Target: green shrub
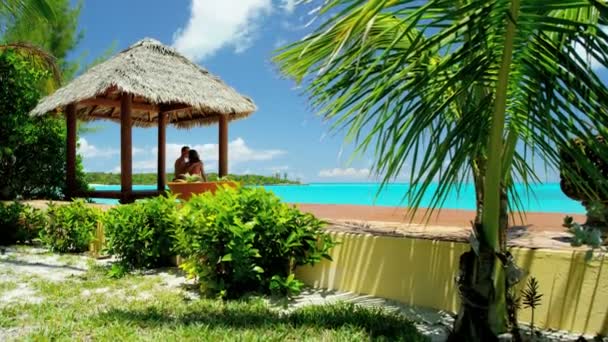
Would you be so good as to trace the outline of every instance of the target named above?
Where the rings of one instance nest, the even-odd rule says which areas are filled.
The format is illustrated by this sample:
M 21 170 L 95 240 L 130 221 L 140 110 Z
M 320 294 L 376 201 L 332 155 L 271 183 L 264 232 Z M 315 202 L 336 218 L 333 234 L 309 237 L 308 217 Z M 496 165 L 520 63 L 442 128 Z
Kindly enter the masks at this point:
M 48 217 L 48 223 L 41 233 L 41 240 L 50 250 L 61 253 L 70 252 L 82 252 L 88 250 L 89 245 L 93 238 L 95 229 L 101 216 L 101 212 L 99 209 L 89 206 L 82 200 L 77 200 L 68 205 L 59 205 L 51 203 L 47 211 Z
M 14 202 L 9 204 L 0 204 L 0 245 L 9 245 L 17 243 L 28 243 L 37 237 L 40 231 L 44 226 L 46 222 L 46 217 L 42 211 L 28 205 L 24 205 L 18 202 Z
M 25 204 L 22 208 L 18 223 L 19 224 L 19 228 L 17 232 L 17 241 L 24 243 L 31 243 L 34 239 L 38 238 L 41 232 L 47 224 L 48 219 L 46 213 L 42 210 L 33 207 Z
M 17 236 L 19 228 L 18 226 L 19 218 L 22 209 L 22 205 L 18 202 L 14 202 L 6 205 L 4 204 L 0 204 L 0 227 L 1 231 L 0 238 L 0 245 L 11 245 L 17 243 Z
M 176 250 L 186 261 L 180 266 L 191 276 L 199 278 L 202 288 L 224 297 L 236 297 L 251 291 L 290 294 L 299 292 L 302 284 L 292 276 L 296 266 L 315 263 L 324 258 L 330 259 L 327 251 L 335 245 L 329 235 L 323 232 L 322 227 L 323 223 L 310 214 L 305 214 L 280 202 L 277 197 L 261 188 L 248 188 L 240 187 L 236 189 L 226 188 L 220 189 L 213 195 L 209 193 L 193 196 L 181 210 L 182 222 L 176 230 Z
M 121 266 L 127 269 L 136 268 L 150 268 L 168 264 L 172 255 L 173 239 L 172 235 L 178 223 L 177 201 L 175 196 L 159 197 L 127 205 L 122 205 L 112 209 L 106 214 L 103 220 L 106 242 L 106 251 L 119 258 Z
M 32 60 L 9 48 L 0 50 L 0 199 L 26 199 L 35 198 L 58 199 L 63 197 L 66 177 L 66 129 L 65 120 L 55 116 L 30 116 L 29 112 L 35 107 L 38 101 L 44 94 L 42 85 L 48 81 L 50 74 L 36 65 Z M 76 178 L 79 191 L 87 189 L 80 156 L 77 160 Z

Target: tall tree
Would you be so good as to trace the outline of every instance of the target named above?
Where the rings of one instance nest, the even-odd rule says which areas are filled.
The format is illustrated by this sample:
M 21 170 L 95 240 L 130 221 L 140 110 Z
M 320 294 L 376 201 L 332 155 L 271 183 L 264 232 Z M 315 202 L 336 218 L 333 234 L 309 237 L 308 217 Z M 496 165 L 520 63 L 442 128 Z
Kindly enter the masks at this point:
M 9 26 L 13 25 L 20 17 L 20 21 L 26 23 L 29 28 L 55 21 L 55 12 L 47 0 L 0 0 L 0 37 L 3 37 Z M 9 49 L 29 58 L 33 62 L 52 72 L 54 81 L 57 85 L 60 81 L 61 75 L 58 67 L 55 58 L 45 50 L 39 47 L 29 43 L 19 42 L 8 42 L 4 39 L 0 39 L 3 43 L 0 43 L 0 52 Z
M 66 61 L 67 53 L 74 48 L 82 37 L 82 33 L 77 31 L 77 23 L 80 7 L 72 8 L 68 0 L 6 0 L 0 2 L 0 74 L 2 99 L 0 99 L 1 132 L 0 137 L 0 198 L 61 198 L 65 182 L 66 128 L 63 120 L 53 117 L 31 118 L 29 112 L 40 98 L 61 83 L 61 77 L 71 78 L 78 67 L 78 63 Z M 77 175 L 79 186 L 86 188 L 82 166 L 79 159 Z M 47 71 L 51 71 L 54 77 L 49 79 Z
M 84 33 L 78 29 L 78 21 L 82 4 L 80 1 L 74 8 L 68 0 L 46 0 L 54 14 L 53 18 L 49 20 L 38 20 L 37 25 L 32 25 L 31 16 L 26 12 L 15 15 L 6 27 L 2 39 L 5 43 L 26 42 L 47 51 L 55 58 L 61 72 L 63 80 L 71 80 L 80 67 L 77 60 L 67 61 L 68 53 L 77 46 L 83 37 Z M 31 6 L 41 0 L 25 0 L 24 2 Z
M 432 203 L 432 208 L 440 208 L 452 188 L 473 175 L 477 189 L 479 218 L 475 223 L 471 251 L 462 256 L 459 284 L 463 301 L 455 329 L 457 338 L 472 340 L 493 340 L 506 328 L 505 289 L 512 276 L 509 268 L 506 277 L 499 265 L 508 262 L 504 239 L 506 224 L 503 215 L 508 205 L 506 188 L 516 201 L 515 180 L 527 185 L 536 175 L 532 166 L 537 155 L 551 168 L 557 169 L 559 162 L 558 147 L 580 161 L 588 172 L 600 176 L 599 171 L 567 143 L 573 135 L 592 142 L 595 133 L 605 136 L 608 117 L 607 88 L 576 50 L 582 46 L 590 56 L 604 66 L 608 65 L 608 37 L 599 25 L 606 25 L 606 2 L 590 0 L 462 0 L 458 1 L 354 0 L 327 0 L 320 7 L 321 24 L 308 36 L 283 49 L 275 59 L 283 72 L 301 82 L 306 82 L 313 102 L 325 117 L 335 119 L 336 127 L 348 127 L 348 137 L 357 141 L 360 152 L 373 147 L 376 159 L 374 170 L 387 182 L 396 177 L 409 159 L 412 188 L 408 192 L 412 211 L 418 210 L 424 194 L 435 180 L 440 179 Z M 606 147 L 592 144 L 599 156 L 608 157 Z
M 40 68 L 13 50 L 9 49 L 0 52 L 0 199 L 29 198 L 37 198 L 56 199 L 61 198 L 65 185 L 66 132 L 65 121 L 54 117 L 31 117 L 29 113 L 42 95 L 39 83 L 49 76 L 49 72 Z M 81 190 L 87 188 L 81 164 L 79 161 L 77 173 L 78 184 Z

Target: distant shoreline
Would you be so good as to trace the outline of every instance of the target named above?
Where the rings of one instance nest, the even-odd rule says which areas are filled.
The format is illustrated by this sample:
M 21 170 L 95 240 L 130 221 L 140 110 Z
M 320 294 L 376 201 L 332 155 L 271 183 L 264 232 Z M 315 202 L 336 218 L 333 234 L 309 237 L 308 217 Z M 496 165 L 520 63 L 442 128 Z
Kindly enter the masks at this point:
M 240 182 L 246 185 L 256 185 L 265 184 L 269 185 L 288 184 L 299 184 L 299 181 L 290 180 L 285 174 L 282 178 L 277 175 L 273 176 L 253 175 L 255 174 L 239 175 L 229 174 L 228 178 L 235 181 Z M 94 172 L 85 172 L 85 181 L 91 186 L 116 186 L 121 184 L 121 177 L 120 173 Z M 157 184 L 157 178 L 159 176 L 155 173 L 136 173 L 132 175 L 132 181 L 133 185 L 152 186 Z M 217 173 L 206 173 L 208 181 L 215 181 L 219 178 Z M 173 173 L 167 173 L 166 179 L 167 183 L 173 179 Z

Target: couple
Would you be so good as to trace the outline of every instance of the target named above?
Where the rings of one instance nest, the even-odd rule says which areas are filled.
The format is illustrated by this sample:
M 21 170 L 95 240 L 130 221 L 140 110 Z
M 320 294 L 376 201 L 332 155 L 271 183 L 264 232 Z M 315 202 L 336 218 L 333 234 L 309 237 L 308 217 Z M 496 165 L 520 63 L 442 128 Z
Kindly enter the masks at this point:
M 175 180 L 182 180 L 186 178 L 186 175 L 197 176 L 201 178 L 206 182 L 207 180 L 204 171 L 203 164 L 196 150 L 191 150 L 188 146 L 184 146 L 181 150 L 181 155 L 175 162 L 175 172 L 174 174 Z

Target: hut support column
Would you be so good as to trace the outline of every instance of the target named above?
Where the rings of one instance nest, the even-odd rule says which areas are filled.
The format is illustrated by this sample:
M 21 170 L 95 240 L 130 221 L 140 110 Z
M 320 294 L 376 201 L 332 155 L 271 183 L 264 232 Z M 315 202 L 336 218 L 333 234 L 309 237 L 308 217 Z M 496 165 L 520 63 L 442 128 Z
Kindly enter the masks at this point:
M 77 146 L 76 135 L 77 129 L 76 108 L 75 104 L 69 104 L 66 109 L 67 142 L 66 151 L 66 191 L 65 195 L 67 199 L 72 199 L 76 194 L 76 152 Z
M 157 181 L 157 190 L 164 193 L 166 184 L 166 128 L 167 114 L 160 112 L 158 119 L 158 152 Z
M 120 116 L 121 134 L 121 203 L 129 203 L 133 201 L 132 194 L 132 131 L 131 122 L 132 96 L 126 93 L 122 93 L 121 98 L 121 112 Z
M 228 175 L 228 115 L 220 115 L 219 126 L 219 177 L 223 177 Z

